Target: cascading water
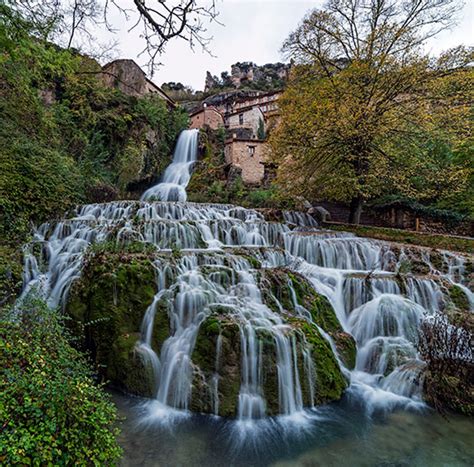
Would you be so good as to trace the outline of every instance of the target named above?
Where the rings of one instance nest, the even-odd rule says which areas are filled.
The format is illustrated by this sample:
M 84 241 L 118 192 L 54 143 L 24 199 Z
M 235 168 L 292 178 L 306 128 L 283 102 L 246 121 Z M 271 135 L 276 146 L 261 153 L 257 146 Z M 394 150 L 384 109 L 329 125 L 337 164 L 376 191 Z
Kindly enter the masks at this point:
M 318 230 L 313 219 L 304 214 L 286 213 L 283 222 L 267 222 L 262 214 L 254 210 L 225 205 L 146 201 L 152 199 L 183 201 L 187 198 L 185 190 L 196 155 L 197 131 L 190 130 L 181 133 L 172 163 L 167 169 L 162 182 L 146 192 L 142 202 L 120 202 L 82 206 L 75 217 L 38 228 L 32 243 L 25 248 L 24 295 L 35 288 L 54 306 L 66 304 L 71 284 L 81 276 L 85 254 L 91 244 L 107 242 L 143 242 L 154 246 L 158 256 L 154 263 L 157 279 L 156 295 L 144 315 L 136 350 L 153 373 L 155 399 L 161 408 L 190 409 L 196 377 L 205 380 L 205 375 L 196 375 L 193 353 L 201 326 L 219 309 L 227 321 L 239 326 L 240 388 L 236 394 L 237 416 L 241 421 L 259 419 L 268 414 L 269 401 L 264 379 L 265 362 L 271 349 L 277 384 L 278 413 L 291 416 L 316 403 L 318 361 L 312 358 L 313 347 L 291 322 L 305 321 L 312 324 L 332 350 L 343 373 L 351 381 L 349 390 L 363 398 L 370 410 L 398 405 L 415 406 L 422 404 L 419 381 L 421 363 L 416 352 L 417 328 L 423 318 L 439 311 L 445 302 L 442 282 L 465 283 L 462 258 L 446 253 L 446 269 L 437 271 L 426 258 L 429 274 L 401 276 L 398 272 L 405 253 L 389 244 L 346 234 Z M 334 309 L 342 329 L 354 337 L 358 348 L 354 371 L 347 369 L 330 334 L 314 322 L 310 311 L 299 302 L 293 283 L 288 283 L 294 316 L 289 318 L 285 307 L 274 294 L 262 287 L 261 275 L 281 266 L 303 275 L 317 292 L 328 298 Z M 227 356 L 223 350 L 223 336 L 219 333 L 208 384 L 211 412 L 221 415 L 220 386 L 224 377 L 222 371 Z M 153 346 L 156 314 L 164 307 L 169 317 L 169 333 L 158 353 Z M 264 297 L 270 295 L 274 308 Z
M 173 160 L 166 170 L 162 178 L 161 182 L 147 190 L 142 196 L 141 200 L 149 200 L 153 199 L 163 201 L 178 201 L 182 202 L 186 201 L 186 193 L 185 189 L 190 180 L 192 168 L 195 162 L 196 162 L 199 130 L 195 129 L 181 131 L 179 136 L 173 156 Z

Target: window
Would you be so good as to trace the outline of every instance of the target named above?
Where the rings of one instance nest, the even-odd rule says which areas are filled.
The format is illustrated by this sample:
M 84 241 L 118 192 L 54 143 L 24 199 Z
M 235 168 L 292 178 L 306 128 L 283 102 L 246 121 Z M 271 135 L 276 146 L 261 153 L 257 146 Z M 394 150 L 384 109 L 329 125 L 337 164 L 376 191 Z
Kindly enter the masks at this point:
M 244 116 L 243 114 L 239 114 L 239 125 L 243 125 L 244 121 Z
M 255 153 L 255 148 L 257 147 L 253 146 L 248 146 L 248 152 L 250 157 L 253 157 Z

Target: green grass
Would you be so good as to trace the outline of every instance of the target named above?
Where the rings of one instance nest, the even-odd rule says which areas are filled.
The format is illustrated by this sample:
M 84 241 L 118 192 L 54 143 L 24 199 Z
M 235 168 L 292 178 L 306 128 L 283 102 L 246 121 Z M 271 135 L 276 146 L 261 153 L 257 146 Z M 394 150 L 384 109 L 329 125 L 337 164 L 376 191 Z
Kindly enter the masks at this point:
M 413 245 L 428 247 L 438 249 L 448 250 L 472 254 L 474 251 L 474 238 L 452 236 L 439 234 L 432 234 L 422 233 L 397 229 L 366 226 L 358 226 L 347 224 L 326 224 L 325 227 L 334 230 L 351 232 L 362 237 L 368 237 L 381 240 L 397 242 Z

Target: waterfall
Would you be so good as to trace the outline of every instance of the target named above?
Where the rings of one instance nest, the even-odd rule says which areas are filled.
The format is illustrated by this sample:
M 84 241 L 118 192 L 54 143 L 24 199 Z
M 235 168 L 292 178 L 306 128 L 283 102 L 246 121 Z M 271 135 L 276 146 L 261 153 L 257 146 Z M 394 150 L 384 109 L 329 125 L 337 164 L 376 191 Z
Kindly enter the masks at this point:
M 81 277 L 86 253 L 92 245 L 140 242 L 155 248 L 156 292 L 144 315 L 136 350 L 152 373 L 154 384 L 154 398 L 162 407 L 188 411 L 193 397 L 193 380 L 196 376 L 193 354 L 201 327 L 216 309 L 225 309 L 229 320 L 239 326 L 240 386 L 236 393 L 237 417 L 244 422 L 265 417 L 270 411 L 263 373 L 270 354 L 275 368 L 278 413 L 291 415 L 314 403 L 319 383 L 316 378 L 318 362 L 313 360 L 311 345 L 293 331 L 285 306 L 260 283 L 262 271 L 285 267 L 304 276 L 315 291 L 328 298 L 344 331 L 354 337 L 358 348 L 355 367 L 352 371 L 345 367 L 334 338 L 323 326 L 313 323 L 311 313 L 298 299 L 292 280 L 283 285 L 289 290 L 293 318 L 311 323 L 328 344 L 350 384 L 349 390 L 361 397 L 370 409 L 422 405 L 419 376 L 423 364 L 417 354 L 417 329 L 422 320 L 441 311 L 448 298 L 443 283 L 460 283 L 462 290 L 468 290 L 463 257 L 446 252 L 443 270 L 435 269 L 426 254 L 420 255 L 419 262 L 426 266 L 426 274 L 399 274 L 398 266 L 408 253 L 389 243 L 319 229 L 312 218 L 293 212 L 283 214 L 286 222 L 268 222 L 261 212 L 231 205 L 184 203 L 191 167 L 196 155 L 197 131 L 185 131 L 180 136 L 172 163 L 165 172 L 163 182 L 148 190 L 140 202 L 123 201 L 82 206 L 68 219 L 42 225 L 35 231 L 33 241 L 25 247 L 24 295 L 34 288 L 53 306 L 65 305 L 72 284 Z M 227 357 L 220 332 L 211 361 L 215 363 L 207 387 L 212 414 L 220 415 L 221 408 L 222 367 Z M 155 318 L 164 308 L 169 319 L 169 333 L 158 352 L 153 346 Z M 276 308 L 270 308 L 264 297 L 266 293 L 272 296 Z M 146 201 L 153 197 L 177 202 Z M 308 400 L 304 401 L 303 388 L 307 388 Z
M 161 182 L 147 190 L 142 196 L 141 200 L 150 200 L 154 199 L 164 201 L 178 201 L 182 202 L 186 201 L 186 193 L 185 189 L 190 180 L 192 168 L 197 158 L 197 151 L 199 130 L 195 129 L 183 130 L 179 136 L 173 156 L 172 162 L 167 168 L 162 178 Z

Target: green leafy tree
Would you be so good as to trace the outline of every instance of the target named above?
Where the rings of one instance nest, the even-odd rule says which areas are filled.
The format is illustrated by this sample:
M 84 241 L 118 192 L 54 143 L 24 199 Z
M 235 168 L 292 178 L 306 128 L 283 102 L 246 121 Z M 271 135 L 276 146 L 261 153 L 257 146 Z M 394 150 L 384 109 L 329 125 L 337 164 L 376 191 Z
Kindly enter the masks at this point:
M 177 135 L 187 124 L 187 113 L 181 109 L 168 109 L 163 101 L 157 97 L 134 98 L 104 86 L 99 78 L 100 65 L 96 61 L 69 50 L 61 49 L 39 37 L 38 26 L 4 5 L 0 5 L 0 50 L 0 244 L 7 243 L 16 246 L 25 239 L 32 225 L 60 215 L 76 204 L 103 200 L 94 198 L 97 193 L 105 193 L 108 201 L 111 195 L 128 197 L 131 183 L 152 179 L 169 161 Z
M 396 191 L 416 198 L 435 186 L 424 182 L 436 174 L 445 191 L 462 189 L 469 174 L 468 166 L 450 163 L 443 166 L 426 145 L 426 136 L 435 141 L 439 136 L 453 148 L 460 142 L 453 136 L 465 122 L 465 115 L 471 96 L 468 83 L 472 78 L 472 69 L 465 68 L 472 58 L 472 51 L 458 48 L 436 61 L 422 54 L 422 46 L 431 37 L 452 24 L 459 3 L 453 0 L 412 0 L 401 2 L 394 0 L 329 0 L 323 9 L 316 9 L 307 15 L 300 26 L 286 40 L 283 49 L 295 63 L 289 85 L 280 101 L 282 122 L 271 138 L 274 157 L 279 164 L 279 182 L 291 194 L 348 201 L 351 207 L 350 221 L 358 224 L 363 204 L 385 193 Z M 450 131 L 440 131 L 443 116 L 451 119 Z M 421 175 L 423 182 L 417 186 L 414 180 Z M 451 81 L 451 86 L 442 84 L 444 80 Z

